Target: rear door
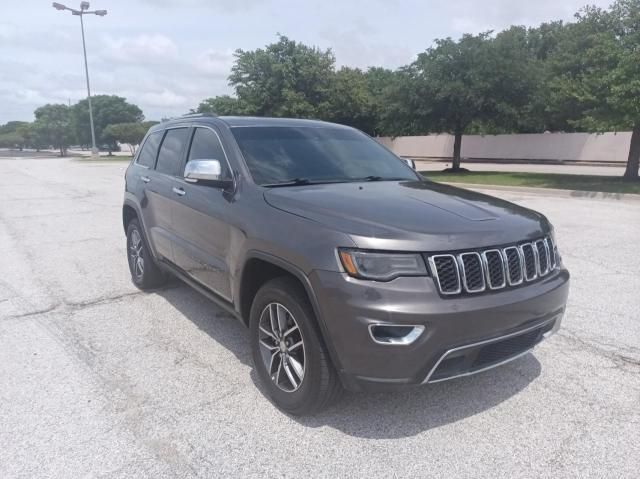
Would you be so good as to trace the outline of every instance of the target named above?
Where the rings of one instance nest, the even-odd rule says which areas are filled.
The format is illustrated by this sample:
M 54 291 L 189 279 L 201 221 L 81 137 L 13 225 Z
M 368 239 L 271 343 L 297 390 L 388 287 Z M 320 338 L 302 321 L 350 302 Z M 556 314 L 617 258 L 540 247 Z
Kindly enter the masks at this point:
M 190 129 L 186 127 L 166 129 L 159 149 L 154 169 L 149 171 L 149 180 L 146 186 L 147 192 L 147 207 L 149 221 L 146 228 L 156 249 L 156 253 L 174 263 L 173 244 L 176 238 L 175 228 L 173 222 L 175 203 L 178 196 L 174 190 L 175 186 L 174 181 L 181 167 Z
M 164 129 L 150 133 L 145 140 L 139 152 L 133 165 L 135 173 L 133 176 L 136 183 L 136 194 L 139 195 L 141 208 L 143 225 L 150 245 L 157 257 L 170 259 L 172 255 L 171 243 L 167 235 L 161 233 L 167 222 L 166 212 L 162 210 L 162 202 L 157 199 L 162 189 L 160 183 L 155 174 L 155 166 L 160 145 L 165 133 Z
M 229 223 L 230 197 L 223 189 L 185 181 L 180 177 L 177 181 L 178 188 L 184 192 L 177 200 L 174 219 L 178 238 L 174 246 L 175 261 L 178 266 L 203 285 L 227 300 L 232 301 L 231 293 L 229 263 L 230 227 Z M 214 129 L 207 127 L 195 127 L 192 136 L 187 160 L 218 160 L 221 164 L 223 177 L 232 178 L 232 173 L 219 136 Z

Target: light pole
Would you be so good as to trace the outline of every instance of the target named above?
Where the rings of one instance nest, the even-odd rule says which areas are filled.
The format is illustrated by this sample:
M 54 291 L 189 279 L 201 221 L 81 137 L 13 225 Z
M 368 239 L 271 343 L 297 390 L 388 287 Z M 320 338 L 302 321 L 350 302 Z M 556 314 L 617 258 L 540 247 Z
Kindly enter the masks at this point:
M 83 51 L 84 56 L 85 72 L 87 88 L 87 95 L 92 143 L 92 157 L 97 158 L 99 155 L 96 145 L 95 133 L 91 100 L 91 96 L 89 76 L 85 40 L 83 21 L 83 16 L 87 14 L 94 14 L 100 16 L 105 16 L 108 12 L 105 10 L 99 10 L 89 11 L 90 4 L 86 1 L 82 1 L 80 4 L 80 11 L 55 2 L 51 5 L 56 9 L 61 11 L 68 10 L 74 15 L 79 16 L 81 27 Z

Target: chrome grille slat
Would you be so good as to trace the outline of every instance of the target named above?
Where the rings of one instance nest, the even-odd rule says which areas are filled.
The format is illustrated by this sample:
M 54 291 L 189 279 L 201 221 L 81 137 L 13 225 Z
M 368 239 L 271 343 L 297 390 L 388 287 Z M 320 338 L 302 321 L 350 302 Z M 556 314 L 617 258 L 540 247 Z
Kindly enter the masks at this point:
M 429 265 L 435 280 L 441 293 L 445 295 L 449 295 L 458 294 L 462 291 L 459 271 L 456 257 L 450 254 L 443 254 L 429 257 Z
M 537 264 L 538 265 L 537 272 L 539 277 L 545 276 L 549 271 L 549 256 L 548 249 L 544 240 L 538 240 L 532 243 L 534 247 L 537 254 L 538 259 Z
M 547 241 L 547 244 L 550 252 L 551 270 L 555 270 L 557 266 L 557 263 L 556 248 L 552 238 L 548 237 L 544 240 Z
M 524 268 L 524 262 L 523 257 L 519 248 L 515 246 L 503 248 L 503 253 L 506 261 L 509 286 L 516 286 L 521 284 L 524 280 L 523 272 Z
M 484 265 L 486 278 L 489 288 L 493 290 L 502 288 L 506 286 L 506 275 L 505 262 L 502 254 L 500 250 L 495 249 L 491 250 L 482 251 L 482 257 Z
M 547 275 L 558 268 L 559 264 L 556 247 L 551 237 L 545 237 L 533 241 L 505 247 L 500 249 L 490 248 L 477 251 L 467 251 L 456 254 L 437 254 L 429 256 L 425 254 L 438 289 L 441 294 L 449 296 L 463 293 L 476 294 L 489 290 L 494 291 L 534 281 Z
M 484 291 L 486 288 L 483 267 L 482 258 L 478 252 L 469 252 L 457 255 L 462 278 L 462 281 L 465 291 L 469 293 L 478 293 Z
M 531 243 L 526 243 L 519 246 L 522 254 L 524 262 L 524 266 L 523 269 L 524 273 L 524 277 L 526 281 L 532 281 L 537 279 L 537 273 L 538 269 L 537 262 L 537 256 L 536 251 L 534 247 Z

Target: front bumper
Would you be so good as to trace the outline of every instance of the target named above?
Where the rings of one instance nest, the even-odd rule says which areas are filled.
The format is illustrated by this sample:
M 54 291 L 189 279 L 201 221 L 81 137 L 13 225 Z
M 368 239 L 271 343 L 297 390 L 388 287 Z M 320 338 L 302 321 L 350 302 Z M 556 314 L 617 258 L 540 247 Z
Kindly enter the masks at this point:
M 433 279 L 429 277 L 401 277 L 387 283 L 358 280 L 338 272 L 314 271 L 309 277 L 317 300 L 319 312 L 334 355 L 334 361 L 346 388 L 352 390 L 385 390 L 437 381 L 474 373 L 496 366 L 521 355 L 558 329 L 564 313 L 569 287 L 569 272 L 565 269 L 561 269 L 539 281 L 520 288 L 498 291 L 480 295 L 443 299 L 437 292 Z M 424 326 L 424 331 L 413 343 L 405 345 L 393 345 L 376 343 L 371 336 L 369 327 L 374 324 Z

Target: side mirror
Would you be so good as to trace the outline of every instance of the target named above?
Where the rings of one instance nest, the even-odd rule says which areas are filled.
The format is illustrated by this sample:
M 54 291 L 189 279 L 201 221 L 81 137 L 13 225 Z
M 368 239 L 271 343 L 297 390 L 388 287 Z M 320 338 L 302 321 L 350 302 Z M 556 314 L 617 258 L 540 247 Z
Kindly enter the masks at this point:
M 210 159 L 200 159 L 188 161 L 185 167 L 184 176 L 185 181 L 192 183 L 201 183 L 207 185 L 222 187 L 226 187 L 232 184 L 232 179 L 222 179 L 222 170 L 220 162 L 218 160 Z
M 416 170 L 416 168 L 415 161 L 411 159 L 407 158 L 401 158 L 406 164 L 414 170 Z

